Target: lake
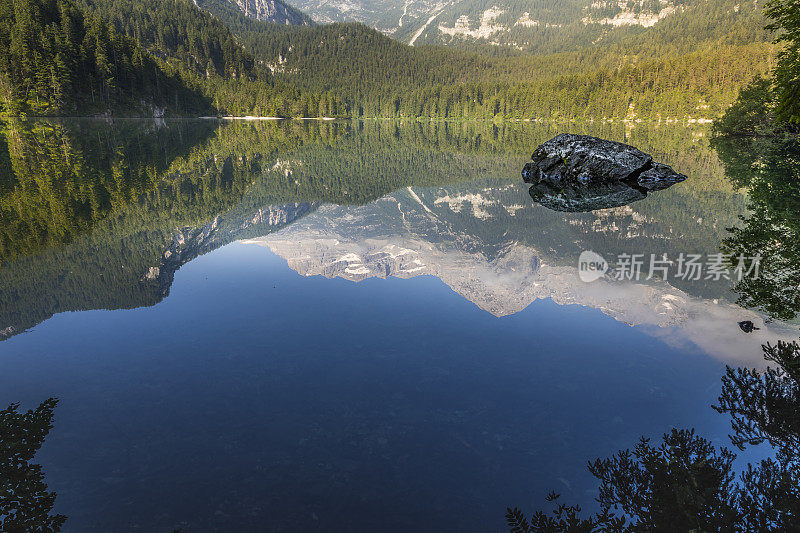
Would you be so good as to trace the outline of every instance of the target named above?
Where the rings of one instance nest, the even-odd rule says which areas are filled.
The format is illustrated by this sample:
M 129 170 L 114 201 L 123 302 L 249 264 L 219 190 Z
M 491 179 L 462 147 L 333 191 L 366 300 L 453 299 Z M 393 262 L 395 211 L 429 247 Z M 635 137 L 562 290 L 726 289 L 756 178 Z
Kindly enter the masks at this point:
M 166 120 L 85 120 L 6 122 L 0 159 L 0 408 L 19 401 L 26 410 L 57 396 L 54 427 L 36 458 L 57 497 L 54 510 L 67 516 L 65 531 L 504 531 L 505 507 L 546 508 L 545 496 L 554 489 L 564 501 L 595 509 L 596 483 L 585 464 L 633 446 L 641 435 L 657 439 L 673 427 L 693 428 L 716 443 L 728 446 L 729 420 L 712 410 L 726 365 L 762 366 L 761 343 L 798 337 L 796 322 L 771 319 L 738 303 L 733 280 L 660 276 L 612 276 L 624 255 L 714 255 L 747 209 L 748 194 L 709 144 L 709 128 L 700 125 L 363 122 Z M 688 180 L 628 205 L 591 212 L 554 212 L 533 201 L 519 173 L 537 145 L 564 130 L 631 143 L 688 176 Z M 612 264 L 607 276 L 584 282 L 578 257 L 591 250 Z M 736 322 L 751 320 L 761 329 L 745 334 Z

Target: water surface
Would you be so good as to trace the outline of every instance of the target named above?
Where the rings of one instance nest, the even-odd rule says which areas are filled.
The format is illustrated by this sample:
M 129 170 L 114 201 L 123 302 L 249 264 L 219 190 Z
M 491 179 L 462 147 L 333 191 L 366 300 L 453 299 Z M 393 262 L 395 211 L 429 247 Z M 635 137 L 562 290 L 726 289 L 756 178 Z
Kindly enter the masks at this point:
M 580 280 L 576 261 L 584 249 L 612 258 L 622 253 L 714 253 L 745 208 L 746 194 L 728 179 L 702 128 L 652 127 L 629 128 L 386 122 L 222 124 L 210 121 L 72 121 L 6 124 L 0 211 L 0 403 L 32 407 L 51 395 L 60 398 L 54 428 L 38 457 L 69 531 L 247 531 L 502 531 L 505 506 L 540 509 L 548 491 L 592 509 L 595 486 L 585 462 L 633 445 L 641 434 L 656 438 L 673 427 L 694 427 L 717 443 L 727 443 L 728 420 L 712 411 L 725 364 L 761 364 L 760 343 L 795 336 L 794 327 L 741 308 L 727 280 Z M 629 141 L 690 177 L 687 181 L 628 206 L 589 213 L 558 213 L 534 204 L 518 174 L 535 146 L 562 130 Z M 747 335 L 735 323 L 748 318 L 763 329 Z

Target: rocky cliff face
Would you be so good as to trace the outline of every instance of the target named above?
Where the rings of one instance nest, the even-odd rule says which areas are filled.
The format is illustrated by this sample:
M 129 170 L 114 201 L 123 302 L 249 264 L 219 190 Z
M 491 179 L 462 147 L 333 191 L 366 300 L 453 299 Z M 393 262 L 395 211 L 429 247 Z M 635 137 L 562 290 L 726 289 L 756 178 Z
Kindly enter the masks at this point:
M 296 9 L 278 0 L 228 0 L 234 4 L 247 16 L 257 20 L 289 25 L 301 25 L 306 26 L 311 25 L 311 19 Z
M 294 0 L 294 4 L 320 22 L 362 22 L 409 44 L 433 44 L 456 45 L 471 42 L 528 50 L 536 43 L 548 38 L 558 43 L 570 42 L 602 45 L 609 32 L 631 28 L 645 31 L 661 22 L 684 14 L 708 17 L 712 14 L 726 19 L 759 16 L 755 12 L 761 9 L 757 2 L 748 5 L 727 0 L 664 0 L 628 2 L 624 0 L 574 0 L 559 2 L 513 2 L 506 0 L 495 0 L 489 3 L 481 0 L 405 0 L 401 2 L 393 0 Z

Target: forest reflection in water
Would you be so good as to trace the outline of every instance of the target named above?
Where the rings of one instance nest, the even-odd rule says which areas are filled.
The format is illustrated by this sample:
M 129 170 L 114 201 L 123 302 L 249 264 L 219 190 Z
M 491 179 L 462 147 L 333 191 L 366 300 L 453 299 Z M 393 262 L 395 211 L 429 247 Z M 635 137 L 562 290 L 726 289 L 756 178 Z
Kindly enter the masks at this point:
M 168 296 L 177 270 L 192 260 L 234 241 L 266 246 L 301 274 L 360 281 L 375 277 L 411 278 L 424 274 L 435 276 L 483 310 L 498 317 L 515 315 L 540 299 L 598 309 L 623 323 L 637 325 L 671 345 L 688 344 L 727 362 L 759 365 L 761 344 L 796 337 L 796 327 L 778 320 L 764 324 L 765 318 L 791 319 L 797 311 L 796 283 L 777 275 L 798 265 L 790 186 L 797 174 L 795 147 L 789 144 L 749 145 L 747 150 L 718 143 L 714 153 L 702 128 L 582 126 L 583 132 L 627 142 L 644 149 L 691 178 L 684 183 L 625 207 L 586 213 L 560 214 L 533 205 L 517 173 L 533 148 L 559 130 L 556 126 L 373 122 L 222 124 L 210 121 L 67 121 L 6 123 L 0 167 L 0 338 L 11 339 L 63 311 L 133 308 L 156 305 Z M 737 285 L 738 296 L 728 280 L 670 280 L 662 283 L 598 281 L 588 285 L 577 278 L 576 260 L 582 250 L 594 250 L 610 257 L 624 253 L 713 253 L 721 249 L 735 253 L 766 249 L 764 279 Z M 763 328 L 748 335 L 737 329 L 736 321 L 750 319 Z M 744 216 L 743 229 L 728 232 Z
M 519 182 L 518 172 L 533 146 L 550 137 L 556 127 L 506 124 L 499 127 L 473 123 L 340 123 L 218 124 L 208 121 L 147 122 L 66 121 L 54 122 L 8 122 L 5 137 L 9 155 L 3 164 L 0 249 L 0 335 L 8 338 L 63 310 L 128 308 L 155 304 L 168 293 L 174 271 L 191 258 L 237 239 L 260 237 L 287 225 L 326 204 L 340 205 L 340 218 L 352 210 L 374 210 L 370 203 L 397 190 L 413 187 L 411 197 L 431 199 L 423 214 L 437 213 L 448 220 L 451 232 L 475 239 L 476 251 L 490 259 L 511 242 L 520 242 L 550 264 L 573 265 L 582 248 L 614 256 L 620 253 L 712 252 L 744 210 L 745 196 L 726 179 L 719 162 L 707 146 L 704 130 L 664 127 L 627 131 L 607 125 L 588 128 L 593 134 L 631 141 L 694 177 L 690 182 L 631 206 L 585 214 L 554 215 L 533 207 Z M 728 285 L 704 281 L 671 280 L 678 289 L 706 299 L 728 298 Z M 377 213 L 375 223 L 394 228 L 395 213 Z M 487 219 L 480 202 L 495 207 Z
M 759 253 L 763 256 L 761 276 L 743 279 L 735 288 L 742 306 L 761 309 L 772 318 L 787 320 L 794 319 L 800 309 L 800 188 L 800 140 L 795 136 L 781 137 L 722 137 L 715 139 L 714 146 L 732 183 L 747 190 L 749 196 L 748 213 L 742 216 L 742 222 L 731 229 L 731 235 L 722 241 L 722 250 L 733 255 Z

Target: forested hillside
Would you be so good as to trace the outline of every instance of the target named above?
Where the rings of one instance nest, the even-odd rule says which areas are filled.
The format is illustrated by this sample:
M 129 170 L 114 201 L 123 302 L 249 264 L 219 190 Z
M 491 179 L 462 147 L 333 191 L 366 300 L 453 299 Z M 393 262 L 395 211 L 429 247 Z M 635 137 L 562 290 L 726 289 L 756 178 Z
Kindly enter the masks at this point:
M 30 9 L 42 15 L 25 18 L 11 0 L 5 0 L 3 34 L 13 53 L 3 65 L 7 99 L 18 103 L 14 110 L 35 114 L 58 114 L 67 109 L 100 112 L 122 108 L 123 101 L 148 103 L 182 115 L 212 108 L 219 114 L 275 116 L 424 117 L 434 118 L 691 121 L 719 117 L 753 76 L 768 73 L 779 50 L 765 24 L 760 2 L 739 5 L 730 0 L 687 0 L 679 5 L 632 4 L 633 8 L 598 3 L 587 16 L 583 0 L 558 4 L 536 0 L 531 3 L 553 20 L 571 21 L 524 26 L 545 40 L 529 47 L 538 53 L 515 50 L 512 40 L 493 47 L 477 44 L 482 39 L 458 40 L 459 46 L 407 46 L 361 24 L 294 26 L 268 23 L 247 17 L 225 0 L 207 0 L 195 4 L 189 0 L 79 0 L 80 8 L 68 3 L 72 0 L 21 0 L 17 5 L 43 6 Z M 614 24 L 628 10 L 641 17 L 660 5 L 669 15 L 648 19 L 646 24 Z M 95 72 L 106 72 L 107 58 L 112 58 L 113 68 L 104 78 Z M 109 40 L 114 46 L 92 44 L 94 39 Z M 87 27 L 73 35 L 64 28 Z
M 513 54 L 491 56 L 441 47 L 408 47 L 360 24 L 338 24 L 299 28 L 251 23 L 233 28 L 243 44 L 274 73 L 276 82 L 325 97 L 298 103 L 298 108 L 312 114 L 397 117 L 478 118 L 563 118 L 652 120 L 713 118 L 722 112 L 735 98 L 740 87 L 756 74 L 768 72 L 775 45 L 759 42 L 741 45 L 706 40 L 707 47 L 693 52 L 669 51 L 670 43 L 664 41 L 665 53 L 657 53 L 656 44 L 636 56 L 601 48 L 547 55 Z
M 167 106 L 176 113 L 197 113 L 210 110 L 210 103 L 197 86 L 176 70 L 161 64 L 133 40 L 118 32 L 101 19 L 86 13 L 68 0 L 0 0 L 0 47 L 4 52 L 0 57 L 0 97 L 3 111 L 12 114 L 57 115 L 102 113 L 112 110 L 148 115 L 162 114 Z
M 12 115 L 129 115 L 140 116 L 260 113 L 281 116 L 293 116 L 301 92 L 292 85 L 275 86 L 267 68 L 259 66 L 219 19 L 186 0 L 75 0 L 0 0 L 0 43 L 11 52 L 0 59 L 0 84 L 4 113 Z
M 556 118 L 672 120 L 710 119 L 721 114 L 734 100 L 740 88 L 756 74 L 768 73 L 777 50 L 759 1 L 742 5 L 732 0 L 688 0 L 681 2 L 608 3 L 579 0 L 559 2 L 533 0 L 526 2 L 504 2 L 488 9 L 485 3 L 457 2 L 437 14 L 437 25 L 451 12 L 458 14 L 469 33 L 427 38 L 424 32 L 416 36 L 414 48 L 405 47 L 362 25 L 338 24 L 299 29 L 247 23 L 230 26 L 244 45 L 284 83 L 319 93 L 331 94 L 338 107 L 323 106 L 328 112 L 367 116 L 429 116 L 443 118 Z M 479 32 L 485 14 L 498 19 L 491 23 L 496 32 Z M 428 4 L 411 2 L 402 20 L 406 23 L 415 6 L 422 8 Z M 473 5 L 476 15 L 466 24 L 463 13 Z M 450 45 L 446 47 L 419 46 L 426 42 Z M 300 3 L 314 14 L 314 4 Z M 520 19 L 503 19 L 521 11 Z M 409 42 L 399 30 L 391 34 Z M 317 109 L 313 102 L 299 107 Z M 477 35 L 494 35 L 491 40 Z
M 91 12 L 112 23 L 117 32 L 130 36 L 151 52 L 203 78 L 218 76 L 224 78 L 244 78 L 253 79 L 257 76 L 252 56 L 245 51 L 217 18 L 198 8 L 189 0 L 80 0 L 87 11 Z

